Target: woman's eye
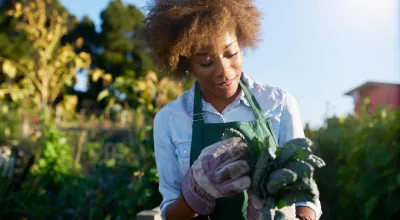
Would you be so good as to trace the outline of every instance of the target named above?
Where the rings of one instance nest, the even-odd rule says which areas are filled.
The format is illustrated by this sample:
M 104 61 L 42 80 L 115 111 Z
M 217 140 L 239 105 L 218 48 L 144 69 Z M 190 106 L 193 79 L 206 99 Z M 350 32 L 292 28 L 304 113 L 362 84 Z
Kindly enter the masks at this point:
M 203 67 L 208 67 L 212 66 L 214 62 L 213 60 L 210 60 L 206 63 L 201 63 L 200 65 Z M 239 52 L 236 52 L 236 53 L 229 55 L 224 56 L 224 58 L 228 58 L 229 59 L 237 55 Z
M 227 58 L 231 58 L 237 55 L 239 52 L 238 52 L 234 53 L 235 54 L 224 56 Z
M 204 67 L 209 67 L 210 66 L 215 62 L 212 60 L 208 61 L 210 62 L 199 64 Z

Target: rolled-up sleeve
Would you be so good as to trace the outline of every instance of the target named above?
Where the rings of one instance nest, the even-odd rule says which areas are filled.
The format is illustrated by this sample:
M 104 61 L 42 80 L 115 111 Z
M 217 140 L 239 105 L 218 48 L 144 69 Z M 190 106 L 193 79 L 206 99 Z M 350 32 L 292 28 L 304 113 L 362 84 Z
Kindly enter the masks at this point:
M 305 137 L 300 115 L 298 104 L 295 98 L 289 92 L 285 91 L 284 99 L 285 99 L 283 106 L 280 124 L 280 130 L 278 138 L 278 142 L 279 146 L 283 146 L 286 142 L 296 138 L 303 138 Z M 319 199 L 314 203 L 309 201 L 299 202 L 296 203 L 296 206 L 306 206 L 314 210 L 316 214 L 317 219 L 321 218 L 322 212 L 321 205 Z
M 180 194 L 180 187 L 181 177 L 179 173 L 179 167 L 177 157 L 175 153 L 175 147 L 172 142 L 171 131 L 169 123 L 169 113 L 165 111 L 160 111 L 156 116 L 154 122 L 154 128 L 153 132 L 154 136 L 154 144 L 156 164 L 159 177 L 159 190 L 162 195 L 163 199 L 160 205 L 162 219 L 165 219 L 165 214 L 166 208 L 178 198 Z

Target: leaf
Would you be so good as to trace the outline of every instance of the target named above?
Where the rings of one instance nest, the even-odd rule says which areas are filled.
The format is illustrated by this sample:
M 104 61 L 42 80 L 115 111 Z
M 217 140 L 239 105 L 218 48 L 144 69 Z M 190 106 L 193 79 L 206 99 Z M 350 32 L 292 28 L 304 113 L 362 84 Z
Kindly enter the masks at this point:
M 99 78 L 103 76 L 104 73 L 103 70 L 97 68 L 91 72 L 93 82 L 97 82 Z
M 282 169 L 278 169 L 272 172 L 269 177 L 268 179 L 267 188 L 269 193 L 274 195 L 278 193 L 278 191 L 287 185 L 292 183 L 296 181 L 297 177 L 297 174 L 296 174 L 290 170 L 284 168 Z
M 0 90 L 0 100 L 4 98 L 5 96 L 5 95 L 4 91 Z
M 1 107 L 1 111 L 3 114 L 7 114 L 9 111 L 9 106 L 7 105 L 5 105 Z
M 2 68 L 2 69 L 6 76 L 7 75 L 9 78 L 14 79 L 16 77 L 17 71 L 17 70 L 13 63 L 7 60 L 3 63 Z
M 68 86 L 72 86 L 76 80 L 75 77 L 75 76 L 67 78 L 64 80 L 64 83 Z
M 397 177 L 397 182 L 400 187 L 400 174 L 398 174 Z
M 364 210 L 366 217 L 365 215 L 365 219 L 368 219 L 370 215 L 371 215 L 374 210 L 376 206 L 378 201 L 378 197 L 374 197 L 370 198 L 365 204 L 364 206 Z
M 398 192 L 391 193 L 388 197 L 384 202 L 384 206 L 386 210 L 389 214 L 389 216 L 394 214 L 395 213 L 400 211 L 400 206 L 398 204 L 398 200 L 400 196 L 400 190 L 396 191 Z
M 122 84 L 120 85 L 124 84 L 125 80 L 123 77 L 118 77 L 115 79 L 115 83 L 118 84 Z
M 106 97 L 107 97 L 111 94 L 109 94 L 109 90 L 104 90 L 100 92 L 97 98 L 97 101 L 101 101 L 102 100 Z
M 22 93 L 19 93 L 22 91 L 12 91 L 11 93 L 10 91 L 10 96 L 13 102 L 17 102 L 22 99 L 23 99 L 23 97 Z
M 80 67 L 81 67 L 83 62 L 82 61 L 79 57 L 76 57 L 74 58 L 75 66 L 79 68 Z
M 283 199 L 281 199 L 276 203 L 276 207 L 279 209 L 284 207 L 288 205 Z
M 9 10 L 7 13 L 7 15 L 11 15 L 15 17 L 13 18 L 17 18 L 19 17 L 23 14 L 22 9 L 22 4 L 18 2 L 18 3 L 15 4 L 15 9 L 13 10 Z
M 150 70 L 146 76 L 146 79 L 153 81 L 155 83 L 159 82 L 158 81 L 158 78 L 155 72 L 151 71 Z
M 91 56 L 90 54 L 85 52 L 81 52 L 79 55 L 79 56 L 81 59 L 81 64 L 80 68 L 85 68 L 90 66 L 91 62 Z
M 147 86 L 145 82 L 141 81 L 137 81 L 136 88 L 134 88 L 138 90 L 136 91 L 141 91 L 146 90 Z
M 75 42 L 76 47 L 78 48 L 82 48 L 83 44 L 84 46 L 84 41 L 82 37 L 79 37 Z
M 108 73 L 106 75 L 105 73 L 102 77 L 103 81 L 103 85 L 109 85 L 112 81 L 112 75 Z
M 46 167 L 47 163 L 48 162 L 44 159 L 39 159 L 38 164 L 40 165 L 38 166 L 45 167 Z
M 260 157 L 263 150 L 263 144 L 255 135 L 251 141 L 251 149 L 254 154 L 255 154 L 256 158 L 259 158 Z

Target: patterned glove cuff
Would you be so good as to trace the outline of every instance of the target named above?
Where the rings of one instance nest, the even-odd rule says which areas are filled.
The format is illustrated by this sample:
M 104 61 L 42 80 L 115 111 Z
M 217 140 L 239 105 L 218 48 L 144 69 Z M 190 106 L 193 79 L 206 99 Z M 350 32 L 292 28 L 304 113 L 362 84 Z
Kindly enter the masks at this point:
M 181 189 L 183 197 L 187 204 L 191 207 L 193 211 L 201 215 L 210 215 L 212 212 L 215 206 L 215 198 L 213 197 L 200 187 L 194 178 L 193 172 L 190 168 L 189 171 L 186 175 L 181 185 Z
M 254 208 L 254 207 L 251 203 L 251 201 L 248 205 L 247 210 L 247 220 L 261 220 L 262 210 L 263 209 L 258 209 Z

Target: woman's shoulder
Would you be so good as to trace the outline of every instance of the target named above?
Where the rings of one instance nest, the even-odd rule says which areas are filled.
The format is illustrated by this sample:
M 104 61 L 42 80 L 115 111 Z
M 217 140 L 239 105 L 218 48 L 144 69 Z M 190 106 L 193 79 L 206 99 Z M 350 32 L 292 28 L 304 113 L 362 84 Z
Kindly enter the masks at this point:
M 279 86 L 274 85 L 266 83 L 262 83 L 251 79 L 248 75 L 244 75 L 244 79 L 245 83 L 249 86 L 249 90 L 250 89 L 263 110 L 272 110 L 277 108 L 281 108 L 286 105 L 288 100 L 294 99 L 292 94 L 286 89 Z
M 165 135 L 167 139 L 177 146 L 179 143 L 188 142 L 191 140 L 192 124 L 192 113 L 188 109 L 189 102 L 193 103 L 190 98 L 190 91 L 186 91 L 176 99 L 172 101 L 163 107 L 156 115 L 154 121 L 154 132 L 156 136 L 161 136 Z
M 162 117 L 165 121 L 165 118 L 171 118 L 169 119 L 176 118 L 180 118 L 187 117 L 188 115 L 188 110 L 190 110 L 190 104 L 193 103 L 193 95 L 191 89 L 189 89 L 184 92 L 174 100 L 170 102 L 161 108 L 157 113 L 155 117 L 155 121 L 159 121 Z

